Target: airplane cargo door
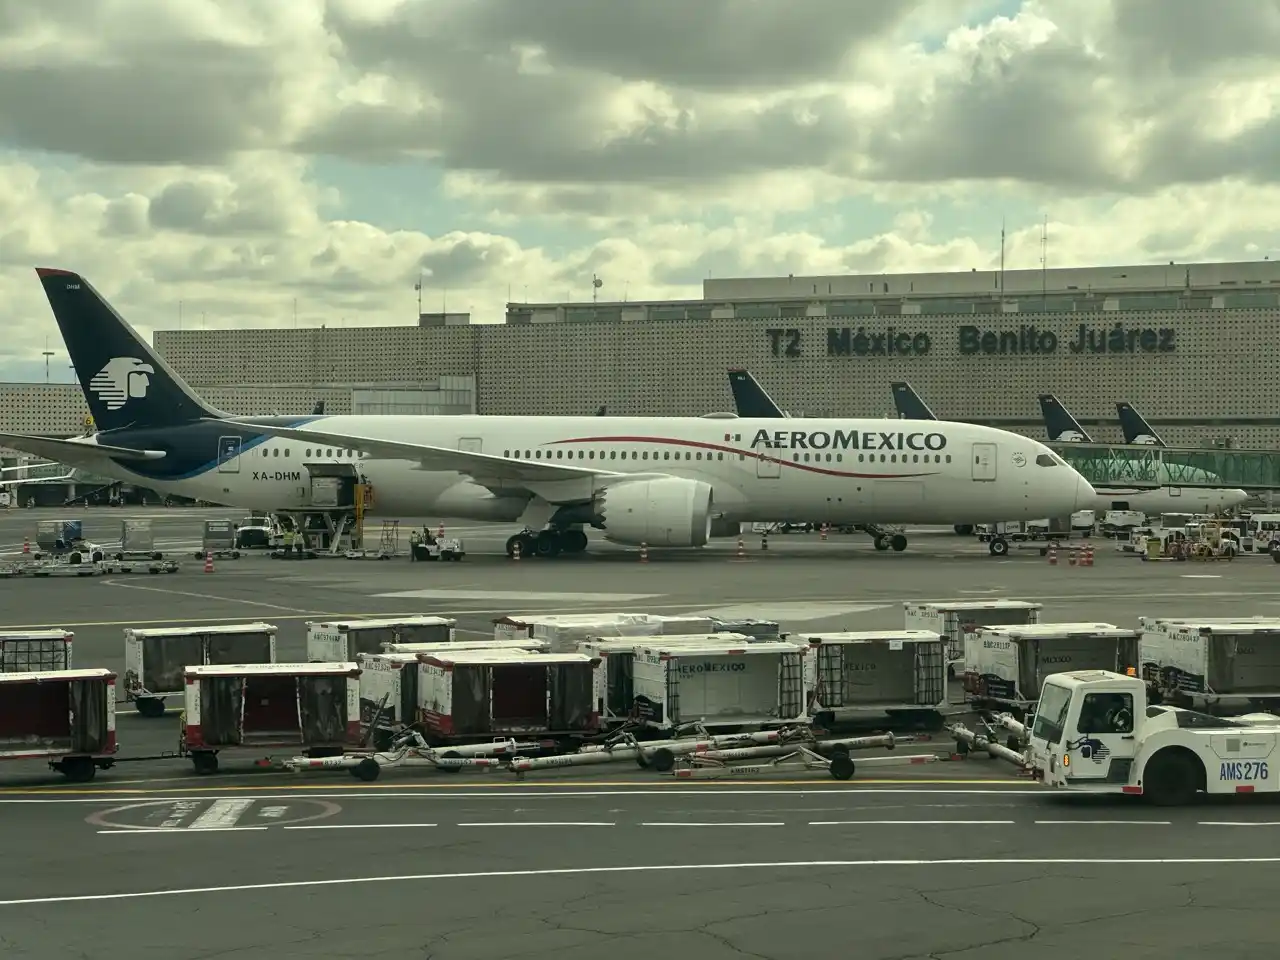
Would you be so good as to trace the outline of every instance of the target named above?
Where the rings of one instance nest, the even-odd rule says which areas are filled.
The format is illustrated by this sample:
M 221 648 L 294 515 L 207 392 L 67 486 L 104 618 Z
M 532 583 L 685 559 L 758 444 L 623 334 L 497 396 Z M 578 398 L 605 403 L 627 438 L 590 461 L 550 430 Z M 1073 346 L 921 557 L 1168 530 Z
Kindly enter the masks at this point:
M 763 479 L 776 479 L 780 477 L 781 467 L 780 461 L 773 457 L 767 454 L 758 454 L 756 457 L 757 469 L 757 477 Z
M 458 450 L 463 452 L 478 453 L 483 453 L 483 440 L 479 437 L 461 437 L 458 442 Z
M 241 452 L 241 438 L 234 436 L 224 436 L 219 438 L 218 455 L 218 473 L 240 473 L 239 457 Z
M 972 480 L 977 481 L 995 481 L 997 477 L 997 467 L 996 463 L 997 445 L 993 443 L 973 443 L 972 448 Z

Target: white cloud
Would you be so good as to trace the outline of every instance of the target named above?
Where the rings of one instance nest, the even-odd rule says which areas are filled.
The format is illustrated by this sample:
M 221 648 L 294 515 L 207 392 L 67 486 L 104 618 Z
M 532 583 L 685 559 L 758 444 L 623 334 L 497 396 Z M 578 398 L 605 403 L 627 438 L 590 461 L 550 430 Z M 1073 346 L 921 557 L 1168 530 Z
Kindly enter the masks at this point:
M 31 359 L 56 335 L 31 267 L 45 262 L 82 270 L 143 328 L 175 325 L 178 313 L 221 326 L 292 323 L 295 297 L 302 322 L 413 322 L 415 281 L 481 320 L 499 320 L 505 299 L 588 298 L 591 273 L 605 277 L 607 297 L 697 297 L 706 275 L 985 268 L 998 260 L 1000 218 L 1009 212 L 1008 265 L 1039 264 L 1041 209 L 1050 213 L 1050 265 L 1272 255 L 1278 247 L 1280 131 L 1280 0 L 1027 0 L 1020 6 L 983 0 L 798 0 L 785 6 L 763 0 L 605 4 L 583 0 L 291 0 L 70 0 L 54 5 L 0 1 L 0 279 L 7 320 L 0 358 Z

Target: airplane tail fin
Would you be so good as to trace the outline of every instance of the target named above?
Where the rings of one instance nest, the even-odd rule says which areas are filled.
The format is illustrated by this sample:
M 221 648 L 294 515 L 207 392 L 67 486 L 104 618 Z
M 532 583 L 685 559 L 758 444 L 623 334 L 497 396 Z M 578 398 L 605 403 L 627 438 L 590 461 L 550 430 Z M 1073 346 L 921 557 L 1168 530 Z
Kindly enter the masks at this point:
M 1117 402 L 1116 407 L 1124 438 L 1125 444 L 1148 444 L 1164 448 L 1167 444 L 1155 432 L 1133 406 L 1124 402 Z
M 781 409 L 748 371 L 743 369 L 729 370 L 729 379 L 738 416 L 745 418 L 785 418 L 786 414 Z
M 919 420 L 938 420 L 936 416 L 927 405 L 907 382 L 893 382 L 891 386 L 897 415 L 900 419 Z
M 105 431 L 127 427 L 141 428 L 174 426 L 205 418 L 223 418 L 230 416 L 207 405 L 194 392 L 82 276 L 62 269 L 36 268 L 58 324 L 97 429 Z
M 1040 395 L 1039 400 L 1049 440 L 1053 442 L 1078 442 L 1093 443 L 1092 439 L 1078 422 L 1054 395 Z

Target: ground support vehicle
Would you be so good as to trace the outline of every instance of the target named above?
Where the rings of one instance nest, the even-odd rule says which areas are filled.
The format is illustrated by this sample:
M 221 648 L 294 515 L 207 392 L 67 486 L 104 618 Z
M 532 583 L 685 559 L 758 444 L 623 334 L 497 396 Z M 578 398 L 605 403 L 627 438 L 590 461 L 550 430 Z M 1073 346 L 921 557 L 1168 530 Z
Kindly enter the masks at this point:
M 456 773 L 464 769 L 492 769 L 507 763 L 520 752 L 537 751 L 553 746 L 555 742 L 539 741 L 520 742 L 513 739 L 499 739 L 489 743 L 456 745 L 444 750 L 433 748 L 415 729 L 409 728 L 399 733 L 390 743 L 387 750 L 374 753 L 354 753 L 341 756 L 316 758 L 296 757 L 284 762 L 283 768 L 297 772 L 312 770 L 347 770 L 357 779 L 368 782 L 377 781 L 383 769 L 408 768 L 427 768 Z
M 1275 756 L 1280 739 L 1280 716 L 1256 713 L 1226 719 L 1176 707 L 1149 705 L 1145 683 L 1139 678 L 1101 670 L 1055 674 L 1046 678 L 1032 728 L 1027 758 L 1033 777 L 1047 787 L 1063 791 L 1140 796 L 1161 807 L 1191 804 L 1198 795 L 1280 793 L 1280 760 Z

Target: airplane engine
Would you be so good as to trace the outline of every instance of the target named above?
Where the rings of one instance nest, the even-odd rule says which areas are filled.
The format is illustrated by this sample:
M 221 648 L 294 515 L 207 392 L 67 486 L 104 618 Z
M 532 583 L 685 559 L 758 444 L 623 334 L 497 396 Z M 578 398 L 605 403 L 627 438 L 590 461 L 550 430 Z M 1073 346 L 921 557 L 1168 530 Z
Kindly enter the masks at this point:
M 607 487 L 597 500 L 597 520 L 593 525 L 604 531 L 606 539 L 619 544 L 679 547 L 701 547 L 709 541 L 711 529 L 713 493 L 710 484 L 676 477 L 625 482 Z

